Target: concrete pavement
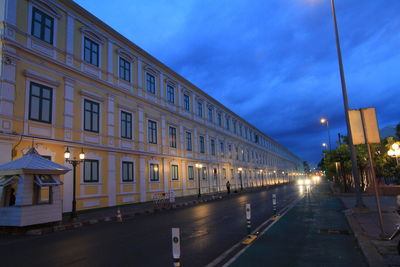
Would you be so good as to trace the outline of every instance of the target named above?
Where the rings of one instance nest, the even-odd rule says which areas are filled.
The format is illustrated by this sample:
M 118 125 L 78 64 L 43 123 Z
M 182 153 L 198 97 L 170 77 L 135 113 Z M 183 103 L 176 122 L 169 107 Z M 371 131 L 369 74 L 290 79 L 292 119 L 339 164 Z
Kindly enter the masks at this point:
M 399 241 L 399 237 L 397 237 L 393 240 L 384 240 L 381 235 L 381 230 L 376 205 L 376 201 L 374 196 L 363 196 L 363 202 L 367 208 L 365 212 L 354 212 L 353 209 L 355 202 L 355 197 L 343 195 L 340 197 L 347 209 L 346 216 L 351 226 L 368 261 L 370 266 L 400 266 L 400 258 L 397 246 Z M 384 234 L 390 236 L 396 229 L 396 225 L 400 223 L 400 217 L 397 210 L 396 200 L 394 196 L 380 196 L 383 221 Z
M 331 192 L 328 183 L 323 183 L 316 186 L 308 193 L 284 216 L 273 225 L 252 244 L 240 252 L 229 262 L 225 265 L 234 266 L 367 266 L 368 264 L 349 225 L 343 212 L 346 208 L 340 199 L 334 196 Z

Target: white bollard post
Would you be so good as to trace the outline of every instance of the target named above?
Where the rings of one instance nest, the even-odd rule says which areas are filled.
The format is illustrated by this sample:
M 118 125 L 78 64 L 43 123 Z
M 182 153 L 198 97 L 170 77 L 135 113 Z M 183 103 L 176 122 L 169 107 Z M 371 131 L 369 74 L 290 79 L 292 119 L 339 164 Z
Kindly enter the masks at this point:
M 272 202 L 274 214 L 278 213 L 277 212 L 277 207 L 276 194 L 272 194 Z
M 251 208 L 250 204 L 246 204 L 246 212 L 247 228 L 248 234 L 252 233 L 251 232 Z
M 180 265 L 180 228 L 172 228 L 172 250 L 173 260 L 173 264 L 175 267 L 179 267 Z

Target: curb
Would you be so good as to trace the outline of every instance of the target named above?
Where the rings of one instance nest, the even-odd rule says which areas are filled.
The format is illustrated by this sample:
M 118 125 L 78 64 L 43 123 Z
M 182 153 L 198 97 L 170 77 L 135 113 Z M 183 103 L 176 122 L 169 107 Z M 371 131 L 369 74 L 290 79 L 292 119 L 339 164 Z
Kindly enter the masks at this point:
M 353 217 L 352 212 L 351 210 L 345 210 L 344 213 L 349 224 L 354 234 L 365 258 L 369 266 L 387 266 L 384 262 L 383 258 L 379 253 L 375 247 L 371 242 L 364 234 L 364 233 L 356 219 Z
M 117 216 L 107 216 L 102 218 L 96 219 L 90 219 L 86 221 L 78 222 L 73 222 L 69 224 L 59 225 L 37 229 L 28 230 L 22 235 L 34 236 L 38 236 L 51 233 L 58 232 L 80 228 L 84 226 L 92 225 L 103 222 L 117 221 Z M 156 208 L 152 207 L 143 210 L 125 214 L 122 218 L 130 218 L 138 216 L 143 215 L 151 214 L 168 210 L 172 210 L 185 207 L 192 206 L 198 204 L 224 199 L 224 196 L 213 196 L 207 199 L 192 200 L 180 203 L 173 204 L 169 207 Z

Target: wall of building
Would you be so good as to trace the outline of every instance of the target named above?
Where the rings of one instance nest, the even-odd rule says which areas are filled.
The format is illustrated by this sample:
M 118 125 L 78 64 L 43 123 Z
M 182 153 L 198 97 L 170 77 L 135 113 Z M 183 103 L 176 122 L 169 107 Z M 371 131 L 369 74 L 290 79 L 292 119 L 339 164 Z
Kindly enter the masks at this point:
M 152 200 L 157 194 L 174 190 L 178 196 L 197 194 L 197 178 L 198 170 L 194 167 L 194 179 L 188 179 L 188 167 L 200 162 L 206 169 L 205 179 L 200 179 L 203 193 L 225 189 L 225 184 L 228 179 L 234 189 L 239 183 L 238 167 L 243 168 L 242 174 L 244 186 L 272 183 L 278 179 L 286 181 L 302 171 L 302 161 L 288 150 L 225 107 L 153 57 L 71 1 L 29 0 L 2 0 L 1 30 L 0 133 L 0 159 L 14 159 L 20 157 L 25 149 L 31 146 L 33 135 L 38 152 L 51 157 L 53 161 L 64 164 L 63 153 L 68 146 L 73 156 L 77 156 L 83 148 L 87 159 L 99 161 L 99 181 L 88 183 L 83 180 L 83 165 L 78 167 L 77 182 L 78 209 L 97 208 Z M 36 83 L 51 90 L 51 121 L 47 122 L 32 120 L 28 109 L 32 104 L 31 85 Z M 35 37 L 32 31 L 34 9 L 53 20 L 53 37 L 50 43 Z M 95 132 L 85 130 L 85 119 L 84 103 L 88 100 L 99 106 L 99 131 Z M 72 196 L 72 171 L 62 177 L 63 211 L 70 211 Z M 98 67 L 84 61 L 84 43 L 85 37 L 98 45 L 99 62 Z M 132 116 L 131 138 L 122 138 L 122 111 Z M 133 181 L 122 182 L 122 161 L 133 162 Z M 156 145 L 149 142 L 149 120 L 157 123 Z M 125 81 L 120 72 L 120 57 L 130 66 L 129 79 Z M 150 181 L 150 164 L 159 164 L 159 181 Z M 176 147 L 170 147 L 169 127 L 176 128 Z M 149 92 L 146 81 L 148 74 L 154 76 L 155 92 Z M 192 134 L 192 151 L 187 150 L 186 139 L 187 131 Z M 178 165 L 178 180 L 172 180 L 172 165 Z M 204 154 L 200 147 L 200 136 L 204 137 Z M 189 98 L 189 109 L 185 109 L 185 97 Z M 215 141 L 215 156 L 212 152 L 211 140 Z M 198 113 L 198 103 L 202 103 L 202 115 Z M 171 87 L 174 93 L 172 98 L 168 93 Z M 218 120 L 219 113 L 221 117 L 221 125 Z

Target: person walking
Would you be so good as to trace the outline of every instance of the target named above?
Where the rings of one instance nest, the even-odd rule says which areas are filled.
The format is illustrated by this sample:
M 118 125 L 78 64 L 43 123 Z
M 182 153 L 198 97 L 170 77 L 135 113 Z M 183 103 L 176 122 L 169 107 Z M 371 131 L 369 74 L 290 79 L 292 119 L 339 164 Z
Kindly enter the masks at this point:
M 230 193 L 230 183 L 228 180 L 226 184 L 227 192 L 229 195 Z

